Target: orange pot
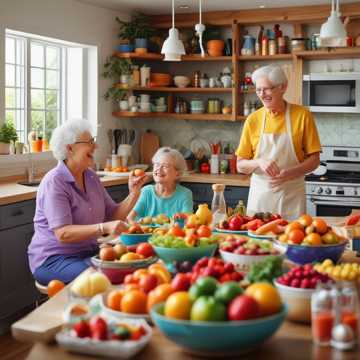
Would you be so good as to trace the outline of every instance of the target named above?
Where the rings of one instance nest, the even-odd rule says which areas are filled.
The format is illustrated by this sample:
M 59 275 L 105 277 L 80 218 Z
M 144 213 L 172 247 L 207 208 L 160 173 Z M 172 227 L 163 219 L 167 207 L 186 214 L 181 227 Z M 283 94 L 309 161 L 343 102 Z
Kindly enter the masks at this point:
M 207 42 L 207 49 L 210 56 L 222 56 L 225 44 L 223 40 L 211 40 Z

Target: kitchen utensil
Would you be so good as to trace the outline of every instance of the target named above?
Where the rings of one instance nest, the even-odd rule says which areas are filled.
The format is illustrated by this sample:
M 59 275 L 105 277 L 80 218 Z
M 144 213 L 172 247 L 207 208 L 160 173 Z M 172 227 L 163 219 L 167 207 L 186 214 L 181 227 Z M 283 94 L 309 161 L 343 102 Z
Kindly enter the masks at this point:
M 148 130 L 141 136 L 140 141 L 140 159 L 141 163 L 150 164 L 151 164 L 152 160 L 152 158 L 155 153 L 159 148 L 159 137 L 150 130 Z
M 190 147 L 191 151 L 195 154 L 198 154 L 200 150 L 203 153 L 203 157 L 204 156 L 210 157 L 211 153 L 211 149 L 207 141 L 197 136 L 193 138 L 190 143 Z

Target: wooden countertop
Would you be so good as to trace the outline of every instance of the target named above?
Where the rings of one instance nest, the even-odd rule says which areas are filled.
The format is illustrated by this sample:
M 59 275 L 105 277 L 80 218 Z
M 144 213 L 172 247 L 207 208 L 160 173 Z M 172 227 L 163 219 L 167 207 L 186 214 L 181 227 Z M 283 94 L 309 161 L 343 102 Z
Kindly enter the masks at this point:
M 15 178 L 10 180 L 0 181 L 0 205 L 4 205 L 33 199 L 36 197 L 37 187 L 24 186 L 17 183 L 19 181 L 24 181 L 24 178 Z M 193 174 L 186 175 L 181 178 L 181 182 L 208 183 L 223 183 L 230 186 L 242 186 L 246 187 L 249 186 L 250 179 L 248 175 L 239 175 L 241 174 L 233 175 L 230 174 L 222 175 L 199 174 L 195 173 Z M 105 187 L 119 185 L 127 183 L 127 177 L 114 177 L 106 176 L 101 178 L 101 180 Z
M 37 308 L 25 317 L 12 325 L 12 331 L 13 335 L 17 340 L 35 343 L 29 355 L 28 359 L 40 360 L 45 359 L 84 359 L 88 357 L 75 354 L 70 354 L 55 344 L 50 342 L 54 337 L 55 333 L 60 330 L 62 322 L 62 312 L 68 300 L 67 287 Z M 320 347 L 313 345 L 311 331 L 311 326 L 286 321 L 271 339 L 251 353 L 251 359 L 264 359 L 265 353 L 267 358 L 272 359 L 320 359 L 360 359 L 360 350 L 348 352 L 341 352 L 328 347 Z M 186 359 L 193 359 L 194 357 L 184 352 L 178 346 L 171 342 L 154 326 L 153 338 L 150 343 L 145 349 L 136 359 L 149 359 L 166 360 L 170 358 L 174 360 Z M 360 261 L 353 252 L 347 252 L 344 256 L 343 261 Z

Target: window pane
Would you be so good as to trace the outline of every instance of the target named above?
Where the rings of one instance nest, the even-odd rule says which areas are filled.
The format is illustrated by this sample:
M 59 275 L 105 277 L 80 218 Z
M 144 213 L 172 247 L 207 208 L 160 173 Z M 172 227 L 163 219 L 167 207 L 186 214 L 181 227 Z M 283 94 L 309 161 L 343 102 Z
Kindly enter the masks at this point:
M 45 106 L 44 101 L 44 91 L 42 90 L 31 90 L 31 108 L 34 109 L 44 109 Z
M 13 110 L 7 110 L 5 113 L 5 122 L 15 124 L 15 111 Z
M 45 137 L 47 140 L 51 139 L 51 135 L 53 131 L 57 126 L 59 122 L 59 112 L 57 111 L 53 111 L 51 112 L 47 112 L 46 115 L 45 133 Z
M 22 66 L 16 66 L 16 87 L 21 87 L 23 88 L 25 83 L 24 76 L 24 67 Z
M 58 91 L 54 90 L 47 90 L 46 93 L 46 108 L 49 109 L 58 109 Z
M 34 88 L 44 88 L 44 70 L 42 69 L 32 68 L 31 71 L 31 87 Z
M 55 69 L 59 69 L 59 58 L 60 58 L 59 54 L 60 52 L 58 48 L 51 47 L 47 47 L 46 50 L 46 67 L 49 68 Z
M 42 67 L 44 67 L 44 47 L 41 45 L 37 43 L 33 43 L 32 41 L 31 46 L 31 66 Z
M 25 40 L 21 39 L 16 39 L 16 63 L 19 65 L 24 65 L 25 57 Z
M 5 107 L 8 108 L 14 108 L 15 106 L 15 89 L 13 88 L 6 88 L 5 91 Z
M 15 106 L 17 109 L 22 108 L 24 108 L 24 105 L 22 101 L 23 100 L 21 95 L 22 89 L 18 88 L 16 88 L 15 91 Z
M 43 111 L 32 111 L 31 114 L 31 130 L 35 130 L 42 133 L 43 132 L 43 128 L 45 117 L 45 112 Z
M 57 89 L 59 88 L 59 84 L 58 77 L 59 72 L 54 70 L 47 70 L 46 73 L 46 88 L 49 89 Z
M 6 44 L 6 54 L 5 52 L 6 60 L 4 60 L 8 63 L 15 63 L 15 39 L 7 37 L 5 42 Z
M 15 86 L 15 66 L 13 65 L 6 65 L 5 83 L 6 86 Z

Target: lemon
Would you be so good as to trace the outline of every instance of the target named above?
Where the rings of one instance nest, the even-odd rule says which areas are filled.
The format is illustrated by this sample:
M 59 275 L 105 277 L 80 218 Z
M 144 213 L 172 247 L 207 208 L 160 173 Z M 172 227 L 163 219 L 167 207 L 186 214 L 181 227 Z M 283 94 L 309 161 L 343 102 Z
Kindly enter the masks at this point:
M 354 271 L 350 271 L 348 275 L 347 280 L 350 280 L 351 281 L 356 279 L 357 277 L 357 273 Z
M 330 259 L 325 259 L 322 264 L 324 267 L 331 266 L 333 265 L 333 261 Z
M 340 273 L 341 279 L 346 280 L 348 276 L 350 271 L 347 269 L 343 268 L 341 271 L 341 275 Z

